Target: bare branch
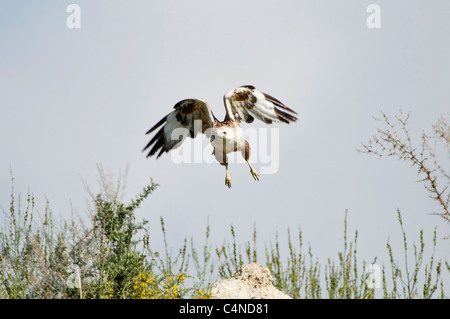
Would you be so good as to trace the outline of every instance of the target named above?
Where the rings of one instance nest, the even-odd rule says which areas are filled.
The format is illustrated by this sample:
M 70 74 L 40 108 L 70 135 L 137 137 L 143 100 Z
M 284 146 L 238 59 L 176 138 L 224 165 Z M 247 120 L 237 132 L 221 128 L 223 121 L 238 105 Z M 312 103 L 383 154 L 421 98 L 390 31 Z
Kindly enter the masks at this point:
M 419 182 L 423 183 L 429 197 L 438 202 L 441 210 L 432 214 L 438 215 L 448 222 L 450 222 L 450 213 L 449 209 L 450 195 L 449 189 L 450 181 L 450 176 L 448 162 L 450 155 L 450 118 L 445 118 L 441 116 L 433 127 L 433 133 L 429 135 L 423 132 L 420 138 L 420 145 L 415 144 L 411 136 L 408 121 L 410 117 L 409 113 L 405 115 L 401 110 L 393 119 L 389 118 L 386 114 L 382 112 L 382 118 L 376 120 L 384 123 L 384 128 L 377 129 L 377 133 L 366 143 L 362 143 L 362 149 L 357 149 L 360 153 L 373 154 L 379 157 L 394 157 L 408 162 L 418 170 Z M 442 158 L 443 149 L 447 154 L 447 158 Z M 444 160 L 447 165 L 445 168 L 444 164 Z

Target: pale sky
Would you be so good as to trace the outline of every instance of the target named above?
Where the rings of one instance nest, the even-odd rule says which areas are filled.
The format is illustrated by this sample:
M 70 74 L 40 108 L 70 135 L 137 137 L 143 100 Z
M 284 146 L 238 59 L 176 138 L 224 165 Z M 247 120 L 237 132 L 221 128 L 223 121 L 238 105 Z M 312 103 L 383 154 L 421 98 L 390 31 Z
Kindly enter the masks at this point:
M 234 225 L 241 245 L 250 240 L 256 223 L 259 244 L 274 242 L 276 231 L 283 246 L 288 226 L 294 231 L 301 227 L 305 243 L 311 243 L 313 253 L 325 264 L 328 257 L 334 258 L 341 247 L 344 215 L 347 208 L 350 233 L 358 229 L 360 258 L 370 261 L 377 255 L 379 262 L 389 264 L 385 246 L 388 238 L 401 258 L 401 235 L 396 217 L 397 208 L 401 209 L 410 241 L 417 240 L 421 228 L 429 245 L 435 225 L 441 238 L 449 233 L 448 225 L 429 213 L 438 208 L 417 180 L 416 170 L 406 163 L 391 159 L 379 159 L 359 153 L 355 150 L 370 138 L 379 124 L 373 118 L 382 114 L 395 115 L 399 109 L 411 113 L 411 125 L 418 137 L 422 130 L 429 130 L 441 114 L 449 113 L 450 84 L 449 1 L 360 1 L 206 1 L 28 1 L 4 0 L 0 6 L 0 206 L 8 209 L 11 185 L 10 166 L 14 175 L 16 192 L 24 194 L 29 190 L 37 197 L 38 210 L 43 211 L 47 197 L 54 212 L 70 218 L 72 208 L 77 214 L 85 215 L 87 194 L 81 181 L 82 176 L 95 191 L 97 184 L 97 162 L 116 174 L 130 165 L 125 198 L 133 197 L 152 179 L 162 186 L 143 204 L 136 216 L 150 220 L 155 247 L 160 247 L 162 240 L 158 225 L 160 215 L 165 219 L 169 242 L 174 252 L 182 246 L 184 237 L 194 237 L 197 243 L 202 243 L 208 217 L 212 232 L 211 244 L 218 245 L 230 239 L 229 226 Z M 298 113 L 298 123 L 272 126 L 279 129 L 279 169 L 275 174 L 261 175 L 259 183 L 253 180 L 245 163 L 230 164 L 233 187 L 229 189 L 224 185 L 225 169 L 218 164 L 176 164 L 167 153 L 160 158 L 146 158 L 141 151 L 150 138 L 144 133 L 171 110 L 176 102 L 191 97 L 206 99 L 219 119 L 225 115 L 222 96 L 231 89 L 248 83 L 277 98 Z M 66 7 L 73 2 L 81 7 L 81 29 L 68 29 Z M 366 7 L 373 2 L 381 7 L 381 29 L 368 29 Z M 449 259 L 450 241 L 439 240 L 436 256 L 440 259 Z M 260 249 L 260 262 L 265 263 L 264 251 Z M 252 165 L 260 172 L 261 165 L 256 162 Z M 258 122 L 257 127 L 270 127 Z

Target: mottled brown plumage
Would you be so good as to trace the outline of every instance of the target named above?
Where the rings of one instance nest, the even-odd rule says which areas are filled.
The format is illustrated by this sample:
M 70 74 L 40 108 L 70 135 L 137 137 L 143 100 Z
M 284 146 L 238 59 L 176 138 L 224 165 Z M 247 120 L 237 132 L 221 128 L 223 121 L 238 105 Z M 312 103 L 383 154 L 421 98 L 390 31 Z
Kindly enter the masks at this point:
M 201 132 L 209 138 L 214 150 L 213 154 L 218 162 L 226 167 L 226 175 L 225 184 L 231 188 L 231 177 L 228 171 L 227 153 L 240 151 L 250 168 L 251 173 L 255 180 L 259 180 L 259 176 L 249 162 L 250 154 L 250 145 L 244 138 L 243 130 L 238 124 L 242 122 L 251 123 L 256 118 L 268 124 L 275 122 L 284 123 L 296 122 L 296 112 L 286 106 L 281 102 L 268 94 L 258 91 L 251 85 L 237 87 L 223 96 L 226 112 L 225 120 L 221 121 L 216 119 L 206 101 L 199 99 L 186 99 L 175 104 L 173 111 L 163 118 L 145 134 L 149 134 L 161 127 L 145 147 L 143 151 L 149 150 L 147 158 L 158 152 L 157 159 L 164 153 L 180 146 L 187 136 L 193 138 Z M 172 134 L 178 130 L 183 130 L 184 134 Z

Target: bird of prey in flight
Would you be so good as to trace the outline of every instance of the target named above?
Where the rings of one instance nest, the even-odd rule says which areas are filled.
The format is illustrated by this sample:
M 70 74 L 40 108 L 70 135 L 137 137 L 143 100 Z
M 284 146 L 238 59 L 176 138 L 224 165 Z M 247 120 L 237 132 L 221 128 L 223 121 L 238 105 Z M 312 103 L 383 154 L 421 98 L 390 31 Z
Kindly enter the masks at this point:
M 216 118 L 207 102 L 202 99 L 185 99 L 179 102 L 174 106 L 174 110 L 163 118 L 145 133 L 149 134 L 161 127 L 145 147 L 143 151 L 150 149 L 147 158 L 157 153 L 158 159 L 162 154 L 180 146 L 187 136 L 194 138 L 200 131 L 210 140 L 215 158 L 226 170 L 225 185 L 231 188 L 231 177 L 228 170 L 227 154 L 233 152 L 240 151 L 250 169 L 251 174 L 255 180 L 259 180 L 259 175 L 249 162 L 250 154 L 250 145 L 244 138 L 244 132 L 240 126 L 240 122 L 252 123 L 255 118 L 269 124 L 274 122 L 285 123 L 296 122 L 297 113 L 275 98 L 265 93 L 258 91 L 252 85 L 245 85 L 232 90 L 223 96 L 226 113 L 224 120 L 220 121 Z M 173 134 L 176 129 L 186 131 L 185 135 Z

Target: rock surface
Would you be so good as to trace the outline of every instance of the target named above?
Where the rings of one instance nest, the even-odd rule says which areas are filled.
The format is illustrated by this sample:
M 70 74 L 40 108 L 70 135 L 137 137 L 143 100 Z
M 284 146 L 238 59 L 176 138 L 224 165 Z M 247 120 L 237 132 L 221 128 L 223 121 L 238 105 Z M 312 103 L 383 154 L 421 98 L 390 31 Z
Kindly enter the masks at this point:
M 214 284 L 211 290 L 212 297 L 218 299 L 291 299 L 291 297 L 277 289 L 273 284 L 273 279 L 268 269 L 261 265 L 256 263 L 250 263 L 252 264 L 242 265 L 231 278 L 222 280 Z

